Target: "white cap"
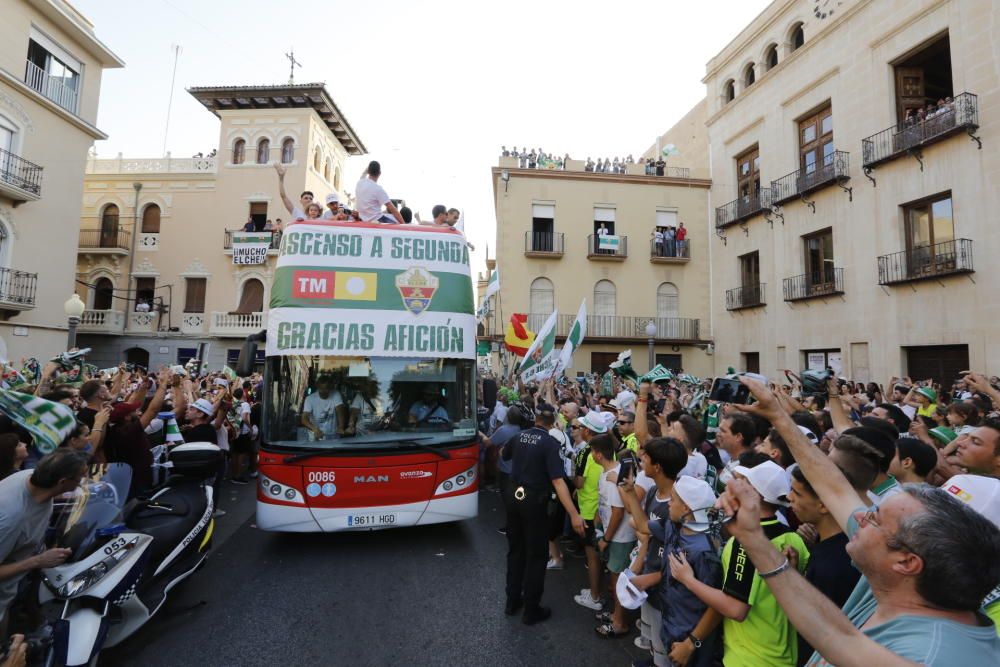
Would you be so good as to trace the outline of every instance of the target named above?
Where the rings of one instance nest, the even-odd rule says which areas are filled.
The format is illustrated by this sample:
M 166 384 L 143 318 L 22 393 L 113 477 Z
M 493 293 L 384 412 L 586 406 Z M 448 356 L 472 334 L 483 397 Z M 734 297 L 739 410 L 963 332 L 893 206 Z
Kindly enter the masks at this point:
M 684 523 L 685 527 L 700 532 L 706 531 L 709 527 L 709 520 L 708 511 L 713 508 L 716 501 L 716 496 L 710 484 L 703 480 L 686 475 L 681 475 L 674 484 L 674 488 L 680 498 L 692 510 L 692 518 Z
M 579 425 L 595 433 L 602 434 L 607 432 L 608 428 L 600 414 L 592 410 L 582 417 L 578 419 Z
M 214 379 L 214 385 L 218 386 L 229 387 L 229 382 L 226 378 L 218 377 Z
M 798 429 L 814 444 L 818 444 L 819 441 L 815 433 L 806 427 L 801 425 L 797 425 Z
M 333 202 L 339 203 L 339 196 L 335 193 L 331 193 L 326 196 L 325 200 L 326 204 L 335 203 Z
M 616 588 L 617 597 L 623 607 L 630 610 L 638 609 L 648 598 L 648 594 L 644 591 L 638 589 L 630 580 L 635 576 L 630 568 L 626 568 L 617 579 Z
M 191 407 L 198 410 L 206 415 L 210 417 L 214 415 L 215 409 L 212 403 L 202 397 L 190 404 Z
M 748 468 L 744 466 L 736 466 L 732 471 L 746 478 L 751 485 L 762 497 L 764 501 L 771 504 L 785 506 L 789 505 L 786 497 L 790 491 L 790 481 L 787 472 L 777 464 L 772 461 L 767 461 L 752 468 Z
M 608 403 L 606 407 L 617 412 L 621 412 L 621 406 L 617 399 L 611 399 Z
M 947 481 L 941 488 L 953 495 L 996 525 L 1000 528 L 1000 479 L 969 474 L 955 475 Z
M 597 415 L 602 419 L 606 429 L 609 430 L 613 428 L 617 421 L 617 416 L 609 412 L 601 412 Z

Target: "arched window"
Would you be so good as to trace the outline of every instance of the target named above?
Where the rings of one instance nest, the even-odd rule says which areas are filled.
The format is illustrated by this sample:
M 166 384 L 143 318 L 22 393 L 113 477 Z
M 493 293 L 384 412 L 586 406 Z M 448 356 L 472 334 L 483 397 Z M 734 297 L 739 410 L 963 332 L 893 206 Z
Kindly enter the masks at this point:
M 101 277 L 94 283 L 93 310 L 113 310 L 113 293 L 114 289 L 112 281 L 106 277 Z
M 778 49 L 776 44 L 771 44 L 766 50 L 764 59 L 766 70 L 770 70 L 777 66 L 778 62 Z
M 804 45 L 804 32 L 802 23 L 797 23 L 792 29 L 790 33 L 789 42 L 791 46 L 791 51 L 795 51 Z
M 161 211 L 158 205 L 154 204 L 149 204 L 144 208 L 142 215 L 142 233 L 157 234 L 160 232 Z
M 247 280 L 243 285 L 241 295 L 240 302 L 236 312 L 242 314 L 263 312 L 264 286 L 260 280 L 253 278 Z
M 734 100 L 735 96 L 735 82 L 731 79 L 724 84 L 723 90 L 723 94 L 724 102 L 728 103 Z
M 233 147 L 232 164 L 243 164 L 245 160 L 245 153 L 246 143 L 244 139 L 237 139 L 234 143 Z
M 615 335 L 616 305 L 616 287 L 611 281 L 601 280 L 596 283 L 594 290 L 594 315 L 588 328 L 588 334 L 592 329 L 595 336 L 610 336 Z
M 284 164 L 291 164 L 294 160 L 294 141 L 291 137 L 283 139 L 281 153 L 281 162 Z
M 334 176 L 333 185 L 335 190 L 339 190 L 340 186 L 341 172 L 339 166 L 334 169 Z
M 269 159 L 270 145 L 269 139 L 265 138 L 259 141 L 257 147 L 257 158 L 256 160 L 257 164 L 267 164 Z
M 744 88 L 748 88 L 755 83 L 755 67 L 753 62 L 747 65 L 744 71 L 743 80 Z
M 323 175 L 324 179 L 328 182 L 330 181 L 331 173 L 331 165 L 329 159 L 327 159 L 324 164 Z
M 119 208 L 114 204 L 108 204 L 103 210 L 101 216 L 100 247 L 117 247 L 119 231 Z
M 320 169 L 321 159 L 319 146 L 314 149 L 313 166 L 315 171 L 319 172 Z
M 552 282 L 548 279 L 543 277 L 538 277 L 530 284 L 529 307 L 529 314 L 544 318 L 547 317 L 554 311 L 554 290 Z

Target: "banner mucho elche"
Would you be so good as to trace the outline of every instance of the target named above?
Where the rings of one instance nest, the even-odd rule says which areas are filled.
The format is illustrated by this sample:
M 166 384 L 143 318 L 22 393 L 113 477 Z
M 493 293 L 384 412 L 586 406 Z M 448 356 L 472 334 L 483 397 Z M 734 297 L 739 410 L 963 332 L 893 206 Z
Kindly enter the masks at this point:
M 384 225 L 373 227 L 350 223 L 315 225 L 299 223 L 289 228 L 284 235 L 272 285 L 268 321 L 267 356 L 311 354 L 342 356 L 371 356 L 476 359 L 476 324 L 469 258 L 465 237 L 459 233 L 430 227 Z
M 233 265 L 260 265 L 265 264 L 272 240 L 272 232 L 232 232 Z

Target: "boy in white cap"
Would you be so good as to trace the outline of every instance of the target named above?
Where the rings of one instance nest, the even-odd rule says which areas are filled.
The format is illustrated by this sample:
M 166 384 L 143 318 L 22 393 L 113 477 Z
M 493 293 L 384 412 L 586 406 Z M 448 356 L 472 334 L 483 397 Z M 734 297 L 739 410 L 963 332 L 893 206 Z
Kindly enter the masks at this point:
M 347 216 L 340 211 L 339 197 L 336 192 L 332 192 L 325 197 L 326 208 L 321 217 L 322 219 L 341 220 L 346 220 Z
M 727 541 L 722 554 L 723 584 L 721 590 L 698 580 L 684 564 L 684 558 L 671 559 L 671 573 L 701 600 L 723 616 L 724 654 L 723 664 L 727 667 L 750 665 L 773 665 L 777 667 L 795 667 L 798 659 L 797 633 L 742 546 L 734 537 Z M 776 515 L 778 506 L 788 506 L 786 497 L 790 490 L 789 475 L 774 461 L 766 461 L 752 468 L 737 466 L 734 470 L 735 477 L 746 479 L 761 499 L 761 526 L 769 539 L 780 551 L 793 550 L 797 556 L 797 569 L 802 573 L 808 564 L 809 553 L 801 537 L 779 521 Z

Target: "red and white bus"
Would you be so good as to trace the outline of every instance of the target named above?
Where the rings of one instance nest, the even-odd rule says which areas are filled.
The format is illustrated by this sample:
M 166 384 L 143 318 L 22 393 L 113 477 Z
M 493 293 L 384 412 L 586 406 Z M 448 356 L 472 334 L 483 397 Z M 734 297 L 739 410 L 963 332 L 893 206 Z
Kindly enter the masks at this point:
M 273 282 L 267 331 L 248 338 L 241 355 L 240 374 L 247 374 L 257 343 L 266 342 L 257 515 L 257 526 L 263 530 L 295 532 L 365 530 L 456 521 L 477 516 L 479 450 L 476 425 L 475 318 L 465 237 L 451 228 L 313 222 L 291 226 L 284 235 Z

